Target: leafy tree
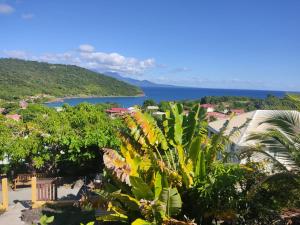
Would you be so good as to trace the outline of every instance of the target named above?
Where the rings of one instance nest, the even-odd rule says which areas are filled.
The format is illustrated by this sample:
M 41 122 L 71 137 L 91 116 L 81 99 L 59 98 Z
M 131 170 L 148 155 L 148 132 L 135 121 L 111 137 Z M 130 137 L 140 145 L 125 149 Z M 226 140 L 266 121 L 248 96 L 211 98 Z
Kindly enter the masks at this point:
M 152 99 L 148 99 L 144 101 L 143 104 L 143 108 L 147 108 L 149 106 L 155 106 L 158 104 Z
M 117 147 L 120 142 L 115 132 L 123 125 L 118 119 L 111 120 L 104 111 L 107 106 L 83 103 L 73 107 L 65 105 L 62 112 L 58 112 L 54 109 L 41 105 L 32 105 L 21 112 L 24 117 L 23 121 L 17 122 L 1 117 L 2 122 L 0 126 L 0 141 L 2 157 L 9 157 L 12 165 L 22 165 L 27 162 L 31 169 L 45 170 L 49 172 L 58 172 L 58 170 L 65 172 L 69 171 L 81 173 L 85 172 L 83 168 L 100 169 L 99 159 L 101 159 L 101 152 L 98 150 L 103 147 Z
M 170 109 L 169 107 L 169 103 L 165 101 L 161 101 L 159 104 L 159 108 L 161 112 L 162 110 L 164 112 Z

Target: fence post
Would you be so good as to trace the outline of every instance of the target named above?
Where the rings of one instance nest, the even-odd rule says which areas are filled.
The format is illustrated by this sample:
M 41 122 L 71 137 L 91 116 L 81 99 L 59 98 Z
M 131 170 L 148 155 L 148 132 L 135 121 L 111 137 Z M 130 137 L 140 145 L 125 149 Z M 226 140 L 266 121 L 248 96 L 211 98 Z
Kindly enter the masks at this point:
M 32 204 L 35 204 L 37 200 L 37 179 L 34 175 L 34 178 L 33 176 L 31 182 L 32 198 Z
M 5 210 L 9 209 L 8 208 L 9 203 L 8 198 L 8 183 L 7 178 L 3 178 L 2 181 L 2 201 L 3 201 L 2 205 Z

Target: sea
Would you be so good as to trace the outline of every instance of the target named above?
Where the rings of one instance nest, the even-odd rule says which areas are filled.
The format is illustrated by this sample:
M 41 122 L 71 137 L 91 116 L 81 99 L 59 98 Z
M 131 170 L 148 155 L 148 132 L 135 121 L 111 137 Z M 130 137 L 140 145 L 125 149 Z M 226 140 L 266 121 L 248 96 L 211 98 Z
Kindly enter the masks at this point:
M 59 107 L 64 104 L 68 104 L 73 106 L 83 102 L 86 102 L 94 104 L 101 103 L 116 103 L 123 107 L 127 108 L 136 105 L 142 105 L 144 101 L 148 99 L 152 99 L 158 103 L 162 101 L 167 101 L 190 100 L 196 100 L 201 98 L 205 96 L 242 96 L 262 99 L 267 97 L 268 95 L 272 95 L 278 97 L 282 97 L 287 93 L 284 91 L 252 90 L 225 89 L 196 88 L 175 87 L 144 87 L 143 90 L 145 94 L 144 96 L 134 97 L 102 97 L 80 98 L 75 98 L 65 99 L 61 101 L 47 103 L 48 106 L 53 107 Z

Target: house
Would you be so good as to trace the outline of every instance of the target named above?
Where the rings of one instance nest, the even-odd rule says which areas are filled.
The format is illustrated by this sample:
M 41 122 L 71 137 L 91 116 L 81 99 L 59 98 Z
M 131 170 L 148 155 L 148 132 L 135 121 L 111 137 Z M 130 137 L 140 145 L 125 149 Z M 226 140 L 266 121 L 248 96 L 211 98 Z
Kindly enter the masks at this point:
M 4 108 L 0 108 L 0 114 L 1 114 L 5 113 L 6 109 Z
M 129 107 L 128 109 L 129 113 L 132 113 L 137 111 L 137 108 L 135 107 Z
M 244 109 L 232 109 L 228 111 L 230 111 L 230 112 L 235 114 L 236 115 L 240 115 L 246 112 L 245 111 Z
M 127 108 L 113 108 L 106 110 L 106 114 L 107 112 L 110 116 L 114 117 L 115 116 L 121 116 L 126 114 L 130 112 L 129 111 Z
M 166 113 L 165 112 L 157 111 L 155 112 L 153 112 L 152 115 L 161 116 L 165 115 Z
M 239 153 L 241 150 L 246 149 L 257 144 L 256 140 L 248 140 L 248 138 L 251 134 L 259 132 L 263 132 L 272 127 L 268 124 L 260 124 L 264 121 L 269 117 L 276 111 L 272 110 L 257 110 L 237 115 L 232 117 L 229 122 L 225 135 L 229 135 L 232 131 L 237 130 L 234 134 L 230 136 L 231 144 L 227 147 L 227 151 L 230 151 L 234 153 Z M 219 133 L 223 126 L 228 120 L 226 119 L 221 119 L 209 123 L 208 129 L 210 134 L 215 133 Z M 259 153 L 252 154 L 252 161 L 258 161 L 267 160 L 266 156 Z M 286 162 L 278 155 L 268 152 L 279 161 L 284 164 L 289 168 Z M 240 163 L 244 163 L 243 159 Z M 234 161 L 238 162 L 236 158 Z M 300 120 L 300 114 L 298 111 L 299 115 Z
M 21 119 L 21 115 L 17 114 L 9 114 L 4 117 L 17 121 L 20 121 Z
M 61 112 L 65 109 L 63 107 L 54 107 L 57 112 Z
M 158 110 L 160 108 L 157 106 L 147 106 L 147 110 Z
M 214 112 L 215 109 L 215 105 L 211 104 L 201 104 L 200 107 L 206 109 L 207 112 Z
M 21 109 L 26 109 L 28 107 L 28 103 L 24 100 L 23 100 L 19 102 L 19 105 Z
M 230 118 L 229 117 L 229 116 L 223 113 L 217 112 L 207 112 L 207 117 L 209 121 L 224 119 Z

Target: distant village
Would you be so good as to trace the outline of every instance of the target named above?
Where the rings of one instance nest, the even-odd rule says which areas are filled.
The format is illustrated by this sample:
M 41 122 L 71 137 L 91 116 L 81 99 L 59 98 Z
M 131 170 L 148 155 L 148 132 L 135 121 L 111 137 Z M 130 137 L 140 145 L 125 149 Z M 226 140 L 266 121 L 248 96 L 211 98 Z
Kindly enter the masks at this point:
M 208 121 L 213 121 L 221 119 L 228 119 L 232 114 L 236 115 L 240 115 L 246 112 L 245 111 L 244 109 L 227 109 L 221 112 L 217 111 L 217 106 L 213 104 L 200 104 L 200 107 L 206 110 L 207 116 Z M 119 108 L 115 107 L 107 110 L 105 111 L 112 117 L 123 116 L 127 114 L 129 114 L 135 111 L 136 109 L 135 107 L 123 108 Z M 152 105 L 154 106 L 148 106 L 144 109 L 149 112 L 153 115 L 156 116 L 160 116 L 165 114 L 165 112 L 161 111 L 159 111 L 159 106 Z M 187 114 L 190 112 L 187 110 L 185 110 L 185 113 Z
M 221 112 L 217 110 L 217 106 L 213 104 L 200 104 L 200 107 L 206 110 L 207 116 L 208 121 L 210 122 L 221 119 L 228 119 L 232 114 L 236 115 L 240 115 L 246 112 L 245 111 L 244 109 L 226 109 L 222 111 Z M 113 107 L 105 111 L 112 118 L 123 116 L 127 114 L 130 114 L 136 111 L 137 108 L 135 107 L 124 108 L 120 107 Z M 165 114 L 165 112 L 161 111 L 160 110 L 159 106 L 155 105 L 149 105 L 151 106 L 146 106 L 145 110 L 152 114 L 154 116 L 161 116 Z M 0 106 L 0 114 L 3 114 L 7 118 L 17 121 L 21 120 L 21 115 L 16 113 L 12 114 L 8 112 L 6 108 L 1 108 Z M 40 96 L 33 96 L 29 98 L 24 100 L 19 101 L 19 109 L 27 109 L 29 103 L 33 102 L 37 99 L 41 98 L 41 96 Z M 62 107 L 55 107 L 58 112 L 62 110 Z M 190 112 L 187 110 L 184 111 L 187 115 Z

